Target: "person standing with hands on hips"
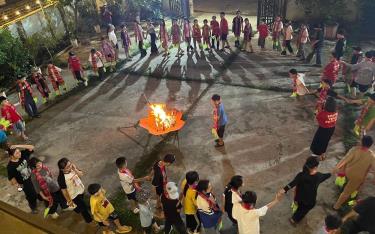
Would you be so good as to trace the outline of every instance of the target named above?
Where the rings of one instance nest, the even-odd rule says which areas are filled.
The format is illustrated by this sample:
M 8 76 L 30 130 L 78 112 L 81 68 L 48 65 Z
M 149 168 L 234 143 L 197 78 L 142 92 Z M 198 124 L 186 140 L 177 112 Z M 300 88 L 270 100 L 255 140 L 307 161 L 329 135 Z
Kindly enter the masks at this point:
M 223 139 L 224 135 L 225 127 L 228 121 L 227 116 L 224 110 L 224 106 L 221 102 L 221 98 L 218 94 L 214 94 L 211 99 L 211 103 L 212 103 L 214 109 L 213 112 L 213 117 L 214 123 L 213 127 L 212 132 L 217 139 L 215 140 L 216 144 L 215 147 L 220 147 L 224 146 L 224 142 Z

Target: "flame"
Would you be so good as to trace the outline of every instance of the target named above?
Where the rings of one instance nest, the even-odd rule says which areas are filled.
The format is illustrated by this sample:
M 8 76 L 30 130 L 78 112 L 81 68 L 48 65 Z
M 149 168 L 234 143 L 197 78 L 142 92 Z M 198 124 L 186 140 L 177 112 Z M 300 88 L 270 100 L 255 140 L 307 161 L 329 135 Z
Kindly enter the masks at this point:
M 164 104 L 151 104 L 150 107 L 152 111 L 153 112 L 151 112 L 154 117 L 155 121 L 155 124 L 158 129 L 161 128 L 164 130 L 169 128 L 173 126 L 174 125 L 176 121 L 175 116 L 173 113 L 174 112 L 167 112 L 166 109 L 166 105 Z

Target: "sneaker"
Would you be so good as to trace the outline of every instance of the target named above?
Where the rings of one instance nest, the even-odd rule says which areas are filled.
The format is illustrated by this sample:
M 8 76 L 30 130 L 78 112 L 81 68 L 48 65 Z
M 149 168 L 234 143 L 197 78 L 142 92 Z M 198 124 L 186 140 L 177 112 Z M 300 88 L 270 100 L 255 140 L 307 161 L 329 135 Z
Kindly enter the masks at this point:
M 139 213 L 139 209 L 137 208 L 136 207 L 133 211 L 134 215 L 135 214 Z
M 298 96 L 296 92 L 294 92 L 289 96 L 292 97 L 297 97 Z
M 86 80 L 85 79 L 84 84 L 87 88 L 88 84 L 88 81 Z
M 59 216 L 56 212 L 52 214 L 51 215 L 52 220 L 53 219 L 57 219 Z
M 75 206 L 69 206 L 66 208 L 62 210 L 64 211 L 72 211 L 77 207 Z
M 128 226 L 124 226 L 126 225 L 119 227 L 121 228 L 116 229 L 116 232 L 119 233 L 128 233 L 132 231 L 132 227 Z
M 45 218 L 48 216 L 50 208 L 48 207 L 46 208 L 45 209 L 43 215 L 44 219 Z

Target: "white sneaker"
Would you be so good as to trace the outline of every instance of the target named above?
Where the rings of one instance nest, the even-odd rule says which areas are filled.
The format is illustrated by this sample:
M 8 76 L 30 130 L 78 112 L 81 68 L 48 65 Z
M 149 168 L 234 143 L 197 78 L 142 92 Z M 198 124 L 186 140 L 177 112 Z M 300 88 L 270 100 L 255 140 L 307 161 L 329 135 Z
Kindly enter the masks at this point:
M 88 86 L 88 83 L 86 79 L 84 82 L 85 87 L 86 86 Z
M 77 207 L 75 206 L 69 206 L 66 208 L 62 210 L 64 211 L 72 211 Z
M 139 213 L 139 209 L 137 208 L 136 207 L 133 211 L 134 215 L 135 214 Z
M 52 214 L 51 215 L 52 220 L 53 219 L 57 219 L 59 216 L 56 212 Z

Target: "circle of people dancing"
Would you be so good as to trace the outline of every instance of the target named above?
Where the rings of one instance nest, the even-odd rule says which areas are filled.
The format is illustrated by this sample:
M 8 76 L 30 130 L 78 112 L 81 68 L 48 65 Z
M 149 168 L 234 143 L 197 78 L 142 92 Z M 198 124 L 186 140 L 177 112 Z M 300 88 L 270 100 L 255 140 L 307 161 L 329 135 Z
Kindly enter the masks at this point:
M 141 178 L 136 178 L 129 168 L 125 157 L 118 157 L 115 162 L 120 183 L 134 213 L 139 215 L 143 233 L 157 233 L 163 229 L 166 234 L 173 229 L 179 233 L 217 233 L 223 228 L 223 218 L 225 213 L 240 234 L 260 233 L 259 218 L 265 215 L 282 200 L 284 195 L 294 189 L 294 196 L 289 223 L 295 227 L 315 207 L 319 185 L 332 176 L 336 176 L 335 183 L 342 191 L 332 209 L 337 211 L 348 205 L 353 209 L 343 218 L 330 214 L 326 216 L 322 233 L 339 233 L 343 223 L 350 223 L 348 233 L 357 233 L 361 231 L 375 233 L 374 217 L 375 197 L 371 197 L 358 201 L 357 197 L 371 167 L 375 167 L 375 155 L 370 149 L 373 144 L 373 138 L 366 134 L 375 123 L 375 93 L 365 96 L 368 91 L 372 91 L 375 71 L 375 51 L 366 52 L 364 59 L 360 47 L 354 47 L 351 62 L 347 63 L 340 60 L 344 53 L 345 38 L 341 30 L 330 61 L 324 69 L 319 89 L 313 92 L 309 91 L 304 81 L 304 74 L 290 68 L 289 75 L 293 83 L 292 98 L 314 93 L 318 98 L 314 113 L 319 126 L 315 134 L 310 147 L 312 154 L 306 160 L 300 171 L 288 184 L 275 193 L 274 199 L 264 206 L 257 206 L 257 192 L 243 189 L 243 177 L 235 174 L 224 189 L 220 200 L 214 195 L 211 180 L 201 177 L 197 171 L 188 171 L 183 181 L 178 185 L 168 179 L 168 167 L 173 166 L 176 160 L 174 154 L 167 154 L 153 165 L 152 172 Z M 59 173 L 56 179 L 51 172 L 50 168 L 39 159 L 33 156 L 34 145 L 8 145 L 9 162 L 7 168 L 9 181 L 20 192 L 24 193 L 32 213 L 38 213 L 37 200 L 42 200 L 45 204 L 44 217 L 59 218 L 58 207 L 63 211 L 73 210 L 81 215 L 87 224 L 94 222 L 102 228 L 104 234 L 112 233 L 111 224 L 115 225 L 116 233 L 129 233 L 133 228 L 122 224 L 117 211 L 106 196 L 105 188 L 98 182 L 85 186 L 82 181 L 84 173 L 76 163 L 67 158 L 61 158 L 57 164 Z M 181 47 L 182 37 L 186 43 L 186 51 L 225 49 L 230 48 L 228 41 L 229 26 L 222 11 L 220 24 L 213 15 L 210 25 L 205 19 L 201 28 L 195 19 L 192 26 L 188 19 L 184 19 L 182 32 L 177 20 L 173 21 L 170 35 L 163 20 L 160 25 L 159 36 L 165 56 L 169 55 L 169 40 L 178 48 L 177 57 L 185 52 Z M 320 173 L 318 167 L 326 158 L 326 152 L 335 129 L 338 113 L 335 99 L 340 99 L 350 104 L 364 106 L 355 123 L 354 131 L 360 138 L 360 145 L 353 147 L 330 173 Z M 288 50 L 293 55 L 292 40 L 293 30 L 290 21 L 284 26 L 280 17 L 276 17 L 270 33 L 268 27 L 263 20 L 257 28 L 259 34 L 258 45 L 265 51 L 265 40 L 271 33 L 274 50 L 282 50 L 281 54 L 285 56 Z M 102 37 L 102 51 L 92 49 L 89 59 L 93 69 L 98 75 L 100 79 L 104 79 L 104 66 L 103 57 L 113 65 L 118 58 L 118 46 L 114 26 L 108 28 L 108 38 Z M 321 67 L 321 54 L 323 43 L 322 25 L 314 25 L 316 34 L 311 55 L 305 56 L 305 44 L 310 40 L 306 25 L 302 24 L 297 39 L 298 55 L 304 62 L 316 55 L 316 66 Z M 212 134 L 215 140 L 215 147 L 223 147 L 225 130 L 228 120 L 221 97 L 216 93 L 211 99 L 213 118 Z M 253 53 L 251 42 L 254 33 L 248 19 L 243 20 L 238 10 L 231 26 L 235 37 L 235 47 Z M 2 106 L 2 116 L 11 122 L 14 133 L 27 140 L 23 119 L 4 95 L 0 97 Z M 20 102 L 30 117 L 40 117 L 36 107 L 31 86 L 23 76 L 19 78 L 18 87 Z M 60 87 L 65 88 L 64 80 L 61 76 L 59 68 L 50 63 L 47 68 L 50 80 L 57 95 L 60 95 Z M 80 62 L 74 53 L 69 52 L 69 66 L 76 79 L 87 85 Z M 50 92 L 46 80 L 38 69 L 34 69 L 32 77 L 45 102 Z M 347 88 L 356 99 L 348 98 L 338 94 L 333 88 L 338 78 L 341 68 Z M 146 55 L 143 41 L 147 39 L 139 22 L 135 20 L 134 35 L 142 56 Z M 132 59 L 129 53 L 130 39 L 125 24 L 121 28 L 121 38 L 127 59 Z M 155 27 L 148 20 L 147 33 L 151 39 L 151 53 L 159 53 L 155 42 L 157 38 Z M 151 192 L 143 188 L 142 183 L 151 182 L 156 203 L 155 207 L 150 203 Z M 161 227 L 154 214 L 154 208 L 162 212 L 165 222 Z M 85 190 L 91 195 L 89 207 L 84 200 Z M 284 35 L 284 43 L 280 42 L 281 35 Z M 185 223 L 180 215 L 184 213 Z M 242 44 L 240 34 L 244 35 Z

